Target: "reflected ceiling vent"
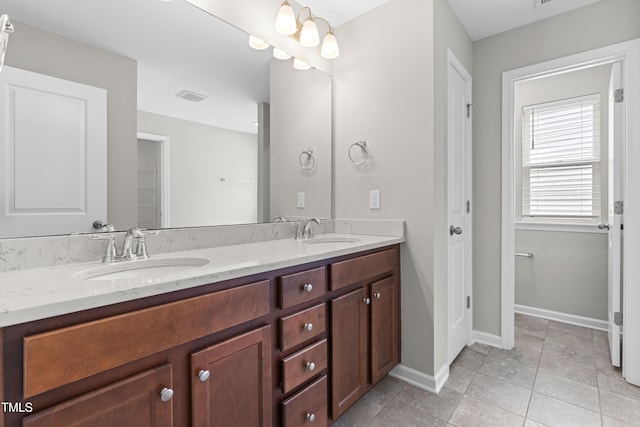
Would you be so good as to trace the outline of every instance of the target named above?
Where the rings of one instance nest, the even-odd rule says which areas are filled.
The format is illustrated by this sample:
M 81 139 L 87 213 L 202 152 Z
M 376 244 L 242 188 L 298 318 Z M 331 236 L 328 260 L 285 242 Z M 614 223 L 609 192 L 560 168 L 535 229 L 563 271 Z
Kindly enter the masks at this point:
M 559 0 L 535 0 L 535 7 L 539 7 L 548 5 L 553 2 L 557 2 Z
M 177 97 L 193 102 L 200 102 L 208 98 L 208 96 L 196 93 L 191 91 L 185 90 L 183 90 L 176 95 Z

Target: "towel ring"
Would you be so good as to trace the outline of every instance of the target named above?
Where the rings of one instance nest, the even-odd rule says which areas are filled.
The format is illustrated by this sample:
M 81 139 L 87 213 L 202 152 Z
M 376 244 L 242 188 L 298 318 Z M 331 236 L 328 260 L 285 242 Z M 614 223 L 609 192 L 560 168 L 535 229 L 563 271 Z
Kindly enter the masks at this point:
M 315 164 L 315 159 L 313 155 L 313 151 L 310 147 L 309 149 L 302 151 L 299 156 L 299 162 L 303 170 L 310 170 L 314 168 Z
M 359 166 L 365 164 L 368 160 L 368 151 L 365 140 L 355 142 L 351 145 L 348 152 L 349 158 L 354 165 Z M 362 153 L 362 158 L 360 161 L 356 161 L 353 156 L 353 150 L 355 146 L 359 147 Z

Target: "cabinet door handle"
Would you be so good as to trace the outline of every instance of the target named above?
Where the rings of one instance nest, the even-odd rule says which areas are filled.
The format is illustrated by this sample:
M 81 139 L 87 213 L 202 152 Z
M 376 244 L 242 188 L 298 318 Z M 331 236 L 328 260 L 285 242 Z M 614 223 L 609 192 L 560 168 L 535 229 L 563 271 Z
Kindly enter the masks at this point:
M 368 305 L 371 303 L 371 302 L 370 298 L 366 297 L 367 298 L 363 298 L 363 302 Z
M 304 291 L 311 293 L 313 290 L 313 285 L 309 283 L 305 284 L 303 286 Z
M 306 331 L 311 332 L 313 328 L 313 324 L 311 323 L 305 323 L 303 327 Z
M 311 413 L 307 413 L 306 417 L 309 422 L 312 423 L 315 421 L 315 414 Z
M 174 392 L 172 389 L 166 387 L 161 390 L 160 395 L 161 399 L 163 402 L 167 402 L 172 399 Z
M 206 382 L 210 377 L 210 371 L 208 370 L 200 370 L 198 374 L 198 377 L 201 382 Z
M 316 367 L 316 366 L 314 362 L 308 362 L 306 365 L 307 370 L 312 371 L 314 371 Z
M 381 294 L 380 292 L 376 292 L 375 294 L 374 292 L 374 296 L 376 299 L 380 299 L 381 298 Z

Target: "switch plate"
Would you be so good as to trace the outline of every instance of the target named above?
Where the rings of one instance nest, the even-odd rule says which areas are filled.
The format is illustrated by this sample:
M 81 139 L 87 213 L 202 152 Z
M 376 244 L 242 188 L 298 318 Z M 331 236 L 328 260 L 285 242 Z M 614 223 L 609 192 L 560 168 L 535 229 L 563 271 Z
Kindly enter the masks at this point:
M 297 195 L 297 208 L 301 208 L 301 209 L 305 207 L 305 193 L 303 192 L 298 192 Z
M 380 190 L 370 190 L 369 204 L 369 208 L 372 209 L 380 209 L 381 207 L 381 194 Z

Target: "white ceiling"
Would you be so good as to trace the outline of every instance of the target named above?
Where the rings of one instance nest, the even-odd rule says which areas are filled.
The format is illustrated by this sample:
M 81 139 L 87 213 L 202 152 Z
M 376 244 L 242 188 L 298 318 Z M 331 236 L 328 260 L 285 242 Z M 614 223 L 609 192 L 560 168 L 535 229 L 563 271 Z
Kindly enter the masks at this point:
M 1 0 L 0 14 L 8 14 L 12 20 L 24 23 L 136 60 L 138 64 L 138 109 L 250 133 L 257 132 L 253 123 L 257 118 L 257 103 L 269 101 L 268 76 L 268 62 L 271 58 L 271 50 L 256 51 L 248 47 L 246 33 L 181 0 L 166 1 L 152 0 Z M 447 0 L 473 40 L 478 39 L 598 1 L 594 0 L 552 0 L 550 5 L 535 9 L 533 0 Z M 298 0 L 299 4 L 311 7 L 314 14 L 328 20 L 334 28 L 381 5 L 390 0 Z M 209 96 L 204 102 L 193 103 L 174 96 L 185 89 Z M 8 58 L 12 49 L 9 41 Z
M 544 5 L 537 5 L 543 0 L 447 0 L 452 9 L 465 28 L 470 38 L 474 41 L 556 15 L 594 3 L 600 0 L 545 0 Z

